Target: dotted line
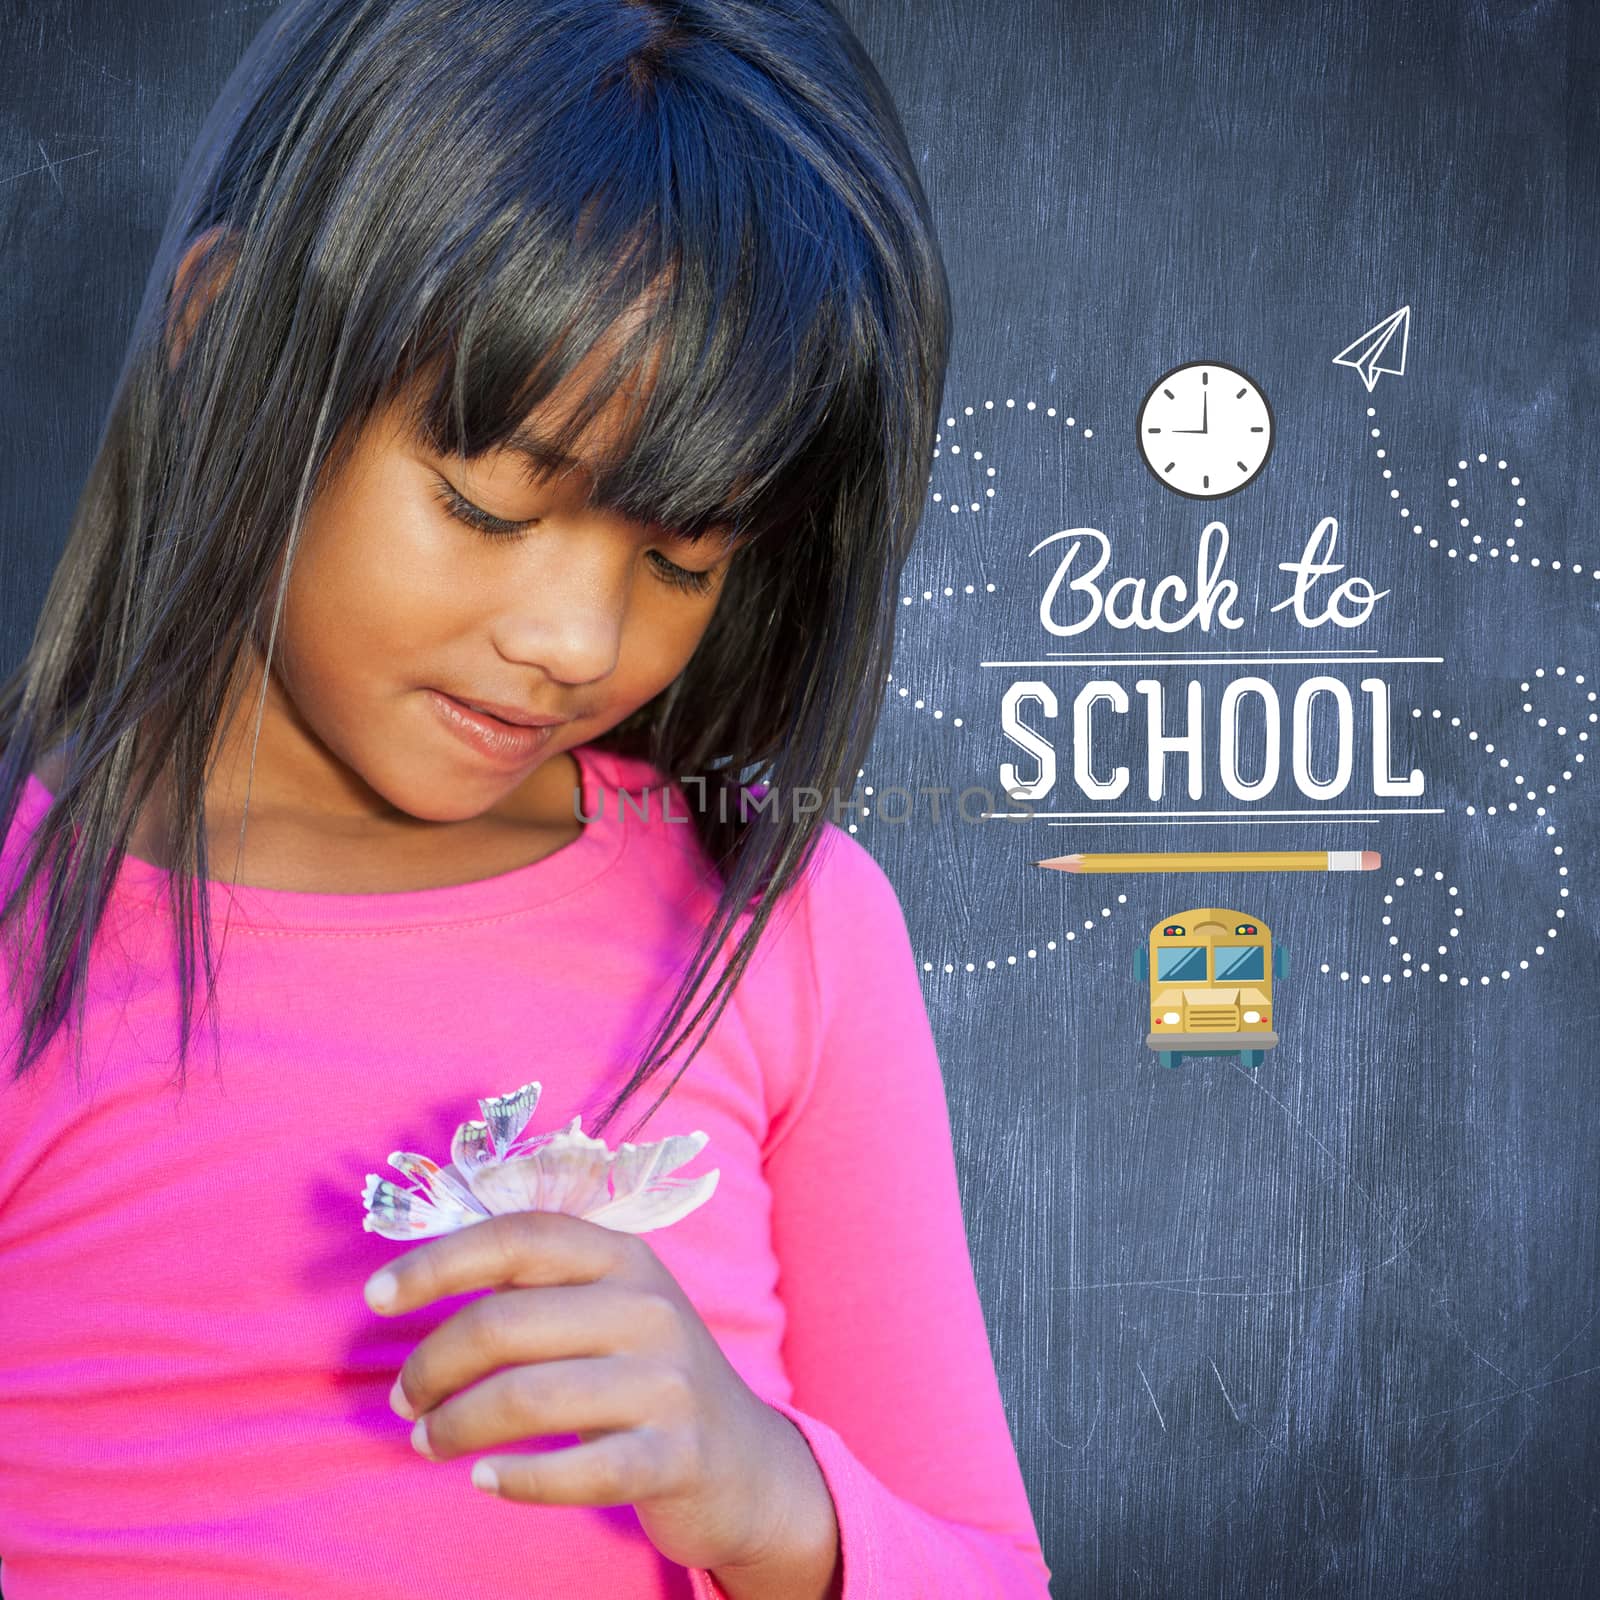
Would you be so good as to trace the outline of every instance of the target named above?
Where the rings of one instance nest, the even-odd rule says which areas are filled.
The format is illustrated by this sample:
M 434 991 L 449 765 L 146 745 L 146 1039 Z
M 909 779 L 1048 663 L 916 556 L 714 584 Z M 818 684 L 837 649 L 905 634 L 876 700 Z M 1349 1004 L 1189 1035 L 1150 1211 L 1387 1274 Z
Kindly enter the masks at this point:
M 1600 712 L 1591 711 L 1586 714 L 1586 719 L 1591 725 L 1600 720 Z M 1558 724 L 1554 731 L 1559 736 L 1565 737 L 1569 730 L 1565 724 Z M 1548 717 L 1540 716 L 1535 719 L 1538 727 L 1547 728 L 1549 724 Z M 1532 701 L 1524 701 L 1521 709 L 1526 713 L 1534 713 Z M 1567 669 L 1559 665 L 1554 668 L 1555 677 L 1565 677 Z M 1585 697 L 1591 704 L 1597 700 L 1597 691 L 1589 690 Z M 1572 681 L 1577 685 L 1583 685 L 1586 681 L 1583 674 L 1576 674 Z M 1523 681 L 1519 686 L 1523 693 L 1531 692 L 1531 682 Z M 1547 676 L 1543 667 L 1535 669 L 1534 678 L 1538 679 Z M 1579 741 L 1588 741 L 1588 731 L 1580 730 L 1577 736 Z M 1576 758 L 1580 762 L 1583 758 L 1580 752 Z
M 1083 925 L 1085 930 L 1092 930 L 1108 921 L 1114 915 L 1110 906 L 1102 906 L 1098 918 L 1086 918 Z M 968 973 L 980 971 L 979 965 L 975 960 L 962 963 L 945 962 L 942 967 L 943 973 L 952 974 L 961 969 Z M 1067 930 L 1061 942 L 1055 939 L 1045 941 L 1043 947 L 1047 953 L 1057 951 L 1063 942 L 1069 944 L 1077 941 L 1077 930 Z M 998 970 L 1002 963 L 996 959 L 990 958 L 983 961 L 981 971 Z M 1021 959 L 1034 960 L 1039 959 L 1039 949 L 1036 945 L 1028 947 Z M 1004 957 L 1003 966 L 1014 967 L 1019 964 L 1019 955 L 1011 954 Z M 921 971 L 928 974 L 936 970 L 936 962 L 924 960 Z M 1117 905 L 1126 904 L 1127 894 L 1119 893 L 1115 898 Z
M 1586 677 L 1580 673 L 1574 675 L 1572 681 L 1577 687 L 1586 684 Z M 1475 743 L 1481 738 L 1477 729 L 1467 731 L 1467 739 Z M 1588 742 L 1589 736 L 1587 729 L 1579 729 L 1577 736 L 1578 742 Z M 1458 715 L 1449 718 L 1449 726 L 1460 728 L 1463 721 Z M 1509 757 L 1501 755 L 1497 761 L 1500 768 L 1510 768 Z M 1525 775 L 1515 774 L 1513 781 L 1520 788 L 1527 782 Z M 1495 744 L 1484 742 L 1483 754 L 1495 754 Z M 1555 730 L 1558 736 L 1565 736 L 1569 730 L 1565 724 L 1558 724 Z M 1574 764 L 1582 764 L 1585 758 L 1581 750 L 1573 753 Z M 1521 709 L 1526 715 L 1533 712 L 1532 701 L 1524 701 Z M 1555 676 L 1564 677 L 1568 673 L 1565 665 L 1554 668 Z M 1530 800 L 1538 800 L 1537 790 L 1528 789 L 1525 797 Z M 1570 769 L 1563 769 L 1562 781 L 1571 781 L 1573 775 Z M 1439 708 L 1431 708 L 1431 718 L 1441 719 L 1443 714 Z M 1600 720 L 1600 713 L 1590 712 L 1586 715 L 1591 723 Z M 1546 668 L 1535 669 L 1534 679 L 1546 677 Z M 1591 703 L 1597 700 L 1596 690 L 1588 690 L 1587 701 Z M 1423 708 L 1412 708 L 1413 719 L 1423 717 Z M 1536 720 L 1539 727 L 1548 727 L 1548 718 L 1541 717 Z M 1525 693 L 1530 691 L 1530 683 L 1524 680 L 1519 687 Z M 1554 795 L 1557 786 L 1548 783 L 1545 793 Z M 1468 805 L 1465 809 L 1468 816 L 1476 815 L 1476 807 Z M 1497 807 L 1487 806 L 1486 815 L 1497 815 Z M 1517 810 L 1517 801 L 1507 803 L 1508 811 Z M 1535 814 L 1544 815 L 1542 806 Z
M 924 590 L 921 596 L 922 601 L 926 602 L 934 600 L 935 596 L 933 590 Z M 953 597 L 956 591 L 953 586 L 945 586 L 942 591 L 943 597 Z M 968 595 L 973 595 L 976 591 L 974 584 L 966 584 L 963 592 Z M 902 605 L 909 606 L 914 603 L 914 596 L 902 596 Z M 996 585 L 991 582 L 985 585 L 985 593 L 996 592 Z
M 1422 973 L 1432 973 L 1430 961 L 1421 961 L 1415 969 L 1409 965 L 1403 967 L 1401 976 L 1411 979 L 1419 969 Z M 1413 886 L 1404 876 L 1394 879 L 1396 889 Z M 1402 962 L 1410 963 L 1415 960 L 1414 952 L 1408 950 L 1400 952 Z M 1479 986 L 1487 986 L 1493 981 L 1490 974 L 1479 974 Z M 1451 909 L 1452 919 L 1464 915 L 1464 907 L 1454 905 Z M 1452 974 L 1441 970 L 1436 976 L 1441 983 L 1448 983 Z M 1467 987 L 1472 983 L 1468 976 L 1457 975 L 1458 986 Z M 1535 946 L 1535 955 L 1542 958 L 1547 952 L 1547 946 L 1540 944 Z M 1511 969 L 1501 969 L 1499 975 L 1502 981 L 1509 980 L 1512 975 Z M 1560 935 L 1557 928 L 1549 927 L 1546 936 L 1552 940 Z M 1436 869 L 1432 875 L 1433 881 L 1442 881 L 1445 873 Z M 1393 974 L 1385 972 L 1380 975 L 1382 983 L 1391 983 Z M 1414 867 L 1413 879 L 1423 878 L 1423 867 Z M 1525 957 L 1517 962 L 1520 969 L 1525 970 L 1531 964 Z M 1361 973 L 1359 981 L 1364 984 L 1371 984 L 1371 975 Z M 1447 886 L 1447 894 L 1453 898 L 1459 894 L 1455 886 Z M 1554 914 L 1557 919 L 1565 918 L 1565 909 L 1558 907 Z M 1449 946 L 1440 945 L 1436 947 L 1438 954 L 1447 955 Z M 1348 981 L 1352 975 L 1347 971 L 1340 971 L 1340 981 Z M 1383 900 L 1386 905 L 1393 904 L 1394 896 L 1386 893 Z M 1459 935 L 1460 928 L 1456 926 L 1449 929 L 1451 938 Z M 1399 944 L 1398 936 L 1390 934 L 1389 945 Z M 1330 973 L 1330 964 L 1322 963 L 1320 972 Z M 1393 922 L 1387 913 L 1382 920 L 1386 926 Z M 1570 893 L 1564 885 L 1559 892 L 1563 897 Z M 1554 854 L 1562 855 L 1562 847 L 1554 846 Z M 1565 876 L 1568 870 L 1565 864 L 1558 869 Z
M 962 455 L 962 445 L 944 443 L 944 432 L 936 435 L 932 458 L 937 459 L 943 454 L 955 457 Z M 968 503 L 967 510 L 973 514 L 985 509 L 983 501 L 975 500 Z M 962 508 L 958 499 L 952 497 L 947 508 L 953 514 L 959 514 Z M 982 402 L 982 410 L 991 414 L 996 408 L 996 402 L 990 398 Z M 945 491 L 935 491 L 930 498 L 936 504 L 945 504 Z M 1036 412 L 1039 403 L 1028 399 L 1023 406 L 1024 413 Z M 945 429 L 954 429 L 960 425 L 956 416 L 948 416 L 945 421 Z M 1015 410 L 1018 402 L 1013 398 L 1007 398 L 1003 404 L 1003 410 Z M 992 483 L 985 488 L 984 499 L 993 499 L 997 490 Z M 962 417 L 974 417 L 978 408 L 968 405 L 963 408 Z M 969 458 L 976 463 L 984 460 L 984 451 L 974 450 Z M 997 469 L 991 465 L 985 468 L 985 476 L 992 481 L 997 475 Z M 1044 416 L 1054 419 L 1057 415 L 1057 407 L 1047 405 Z M 1085 428 L 1082 433 L 1083 439 L 1093 439 L 1093 428 Z M 1069 416 L 1064 420 L 1067 427 L 1076 427 L 1076 418 Z M 926 481 L 933 483 L 934 475 L 931 471 Z
M 921 698 L 910 699 L 912 691 L 904 686 L 900 686 L 897 692 L 896 699 L 907 699 L 912 709 L 928 710 L 925 699 Z M 945 714 L 943 708 L 933 708 L 930 714 L 936 720 L 943 720 Z M 964 724 L 962 717 L 952 717 L 950 725 L 961 728 Z M 893 677 L 892 673 L 887 676 L 892 683 Z
M 1061 941 L 1054 939 L 1046 940 L 1043 947 L 1047 953 L 1056 951 L 1062 943 L 1071 944 L 1077 940 L 1077 930 L 1067 930 Z M 989 958 L 983 962 L 983 971 L 997 970 L 1001 963 L 997 959 Z M 1111 906 L 1103 906 L 1100 911 L 1099 921 L 1103 923 L 1113 916 Z M 1010 968 L 1019 964 L 1019 958 L 1015 953 L 1004 957 L 1004 964 Z M 1033 960 L 1038 958 L 1039 950 L 1036 944 L 1025 951 L 1025 959 Z M 979 971 L 976 960 L 962 963 L 967 973 Z M 945 962 L 942 969 L 946 973 L 957 972 L 958 962 Z M 936 969 L 934 961 L 924 961 L 921 968 L 925 972 L 932 972 Z M 1096 919 L 1089 918 L 1084 920 L 1084 930 L 1093 930 L 1097 924 Z M 1127 893 L 1118 893 L 1114 899 L 1119 906 L 1127 903 Z M 859 814 L 863 820 L 871 815 L 871 808 L 863 805 Z M 873 785 L 863 787 L 863 794 L 870 797 L 875 793 Z M 852 821 L 847 830 L 852 834 L 858 833 L 858 825 Z M 857 778 L 865 777 L 865 769 L 858 769 Z
M 1516 538 L 1508 535 L 1503 541 L 1508 561 L 1514 565 L 1523 558 L 1515 548 Z M 1565 567 L 1575 576 L 1584 576 L 1581 562 L 1572 561 Z M 1548 559 L 1549 570 L 1563 571 L 1563 562 L 1558 558 Z M 1501 556 L 1501 545 L 1491 545 L 1486 552 L 1491 559 Z M 1445 551 L 1448 558 L 1455 558 L 1463 552 L 1457 547 L 1448 546 Z M 1479 559 L 1479 550 L 1466 551 L 1466 560 L 1475 564 Z M 1539 556 L 1528 557 L 1528 565 L 1538 569 L 1544 564 Z M 1463 516 L 1457 519 L 1460 529 L 1467 530 L 1470 526 L 1470 518 Z M 1477 547 L 1485 542 L 1481 534 L 1473 533 L 1470 542 Z M 1469 471 L 1471 464 L 1467 459 L 1459 459 L 1458 471 Z M 1393 480 L 1393 470 L 1385 466 L 1381 474 L 1385 481 Z M 1410 508 L 1401 507 L 1398 514 L 1405 520 L 1413 516 Z M 1391 487 L 1388 494 L 1392 500 L 1402 498 L 1398 487 Z M 1421 535 L 1424 531 L 1421 522 L 1412 523 L 1412 534 Z M 1387 455 L 1386 447 L 1376 447 L 1375 456 L 1382 461 Z M 1460 487 L 1458 477 L 1449 477 L 1446 486 L 1453 489 Z M 1369 430 L 1370 438 L 1377 439 L 1382 436 L 1380 428 L 1373 426 Z M 1518 496 L 1515 503 L 1519 509 L 1526 509 L 1526 496 Z M 1487 464 L 1489 456 L 1481 451 L 1476 457 L 1478 464 Z M 1509 481 L 1513 488 L 1522 488 L 1520 477 L 1512 476 Z M 1513 519 L 1513 528 L 1522 529 L 1525 520 L 1520 516 Z M 1428 537 L 1429 548 L 1439 548 L 1440 542 L 1437 537 Z M 1460 510 L 1460 497 L 1450 499 L 1451 510 Z M 1508 463 L 1502 459 L 1495 463 L 1499 471 L 1507 471 Z M 1365 412 L 1369 419 L 1376 417 L 1376 409 L 1369 406 Z M 1590 572 L 1592 579 L 1600 580 L 1600 566 Z
M 1431 960 L 1402 967 L 1402 977 L 1411 978 L 1418 972 L 1432 974 Z M 1547 807 L 1538 803 L 1539 793 L 1536 788 L 1525 788 L 1525 799 L 1536 802 L 1534 815 L 1547 818 Z M 1395 879 L 1395 888 L 1406 888 L 1425 875 L 1423 867 L 1413 867 L 1411 881 L 1402 876 Z M 1458 903 L 1451 907 L 1451 919 L 1458 923 L 1466 908 Z M 1526 774 L 1514 774 L 1513 781 L 1520 790 L 1527 784 Z M 1407 950 L 1399 954 L 1403 964 L 1416 961 L 1414 952 Z M 1470 987 L 1471 977 L 1455 974 L 1459 987 Z M 1492 981 L 1492 974 L 1479 974 L 1479 986 L 1488 986 Z M 1548 838 L 1556 833 L 1555 825 L 1546 821 L 1543 834 Z M 1559 899 L 1570 898 L 1570 887 L 1564 883 L 1559 889 Z M 1569 877 L 1569 868 L 1563 863 L 1556 868 L 1559 878 Z M 1566 917 L 1565 907 L 1556 906 L 1553 917 L 1558 921 Z M 1484 742 L 1481 749 L 1485 755 L 1494 755 L 1494 743 Z M 1447 885 L 1446 893 L 1453 900 L 1459 900 L 1459 890 Z M 1547 954 L 1547 946 L 1539 943 L 1533 950 L 1536 957 Z M 1559 936 L 1558 928 L 1549 926 L 1546 937 L 1552 941 Z M 1510 768 L 1510 758 L 1502 754 L 1498 759 L 1500 768 Z M 1449 720 L 1450 727 L 1461 728 L 1462 718 L 1453 715 Z M 1442 944 L 1436 947 L 1435 954 L 1448 956 L 1450 947 Z M 1477 729 L 1467 731 L 1469 741 L 1477 742 L 1481 738 Z M 1430 708 L 1431 718 L 1443 720 L 1443 711 L 1438 708 Z M 1564 856 L 1564 847 L 1558 844 L 1551 847 L 1553 856 Z M 1436 869 L 1431 876 L 1434 882 L 1444 881 L 1444 872 Z M 1440 970 L 1437 981 L 1448 983 L 1452 974 Z M 1512 976 L 1511 969 L 1505 968 L 1498 973 L 1503 982 Z M 1505 805 L 1508 812 L 1518 811 L 1518 801 L 1512 800 Z M 1386 972 L 1379 975 L 1381 983 L 1391 983 L 1393 974 Z M 1583 674 L 1575 674 L 1572 681 L 1581 687 L 1586 681 Z M 1389 946 L 1399 945 L 1399 936 L 1391 933 L 1388 937 Z M 1554 670 L 1556 677 L 1566 677 L 1566 668 L 1558 665 Z M 1455 939 L 1461 931 L 1459 925 L 1450 927 L 1449 936 Z M 1525 970 L 1531 965 L 1527 958 L 1519 958 L 1519 969 Z M 1555 795 L 1556 784 L 1545 785 L 1545 795 Z M 1381 921 L 1385 927 L 1392 926 L 1392 917 L 1386 913 Z M 1341 981 L 1350 981 L 1351 972 L 1342 970 L 1339 974 Z M 1361 984 L 1371 984 L 1371 975 L 1359 974 Z M 1545 668 L 1537 668 L 1533 676 L 1540 679 L 1546 676 Z M 1421 718 L 1424 709 L 1412 708 L 1412 718 Z M 1486 806 L 1486 815 L 1496 816 L 1498 807 Z M 1384 895 L 1384 905 L 1394 904 L 1394 894 Z M 1466 805 L 1467 816 L 1476 815 L 1476 806 Z M 1524 702 L 1523 713 L 1532 713 L 1532 702 Z M 1570 781 L 1573 775 L 1570 769 L 1562 772 L 1563 780 Z M 1584 759 L 1583 752 L 1575 752 L 1574 761 L 1580 764 Z M 1322 963 L 1320 969 L 1324 974 L 1332 971 L 1328 963 Z M 1588 732 L 1579 730 L 1579 740 L 1587 740 Z M 1596 691 L 1588 691 L 1588 700 L 1595 701 Z M 1539 726 L 1545 726 L 1547 719 L 1539 719 Z M 1520 685 L 1528 693 L 1529 682 Z M 1596 720 L 1596 713 L 1590 713 L 1590 720 Z M 1557 730 L 1565 734 L 1565 726 Z

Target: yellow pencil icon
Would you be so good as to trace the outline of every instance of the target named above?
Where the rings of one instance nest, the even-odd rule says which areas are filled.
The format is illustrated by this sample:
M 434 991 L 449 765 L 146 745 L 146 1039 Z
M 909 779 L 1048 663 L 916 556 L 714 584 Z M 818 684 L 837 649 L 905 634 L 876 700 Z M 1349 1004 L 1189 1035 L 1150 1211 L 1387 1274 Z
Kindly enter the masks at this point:
M 1232 851 L 1077 853 L 1035 862 L 1035 865 L 1069 872 L 1298 871 L 1365 871 L 1379 869 L 1382 861 L 1377 851 L 1298 850 L 1276 851 Z

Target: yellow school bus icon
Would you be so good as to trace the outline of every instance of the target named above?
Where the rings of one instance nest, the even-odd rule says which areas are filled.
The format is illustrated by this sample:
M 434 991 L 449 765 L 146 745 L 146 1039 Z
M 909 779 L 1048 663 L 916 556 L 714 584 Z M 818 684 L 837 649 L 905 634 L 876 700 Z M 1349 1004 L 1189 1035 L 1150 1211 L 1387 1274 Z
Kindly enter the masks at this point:
M 1141 943 L 1135 954 L 1135 977 L 1150 981 L 1150 1028 L 1146 1041 L 1164 1067 L 1176 1067 L 1184 1054 L 1237 1054 L 1242 1066 L 1254 1070 L 1280 1038 L 1274 1028 L 1272 981 L 1289 977 L 1288 951 L 1272 941 L 1270 931 L 1258 918 L 1233 910 L 1206 908 L 1177 913 L 1151 930 L 1147 946 Z

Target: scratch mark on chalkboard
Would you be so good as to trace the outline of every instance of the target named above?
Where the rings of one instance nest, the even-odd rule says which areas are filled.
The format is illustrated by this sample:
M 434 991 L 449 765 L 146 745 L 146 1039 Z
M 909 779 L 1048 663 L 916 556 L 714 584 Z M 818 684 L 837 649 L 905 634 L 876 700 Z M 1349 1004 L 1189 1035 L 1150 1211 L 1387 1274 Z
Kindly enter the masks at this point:
M 1600 1306 L 1597 1306 L 1568 1340 L 1554 1354 L 1541 1364 L 1539 1370 L 1546 1370 L 1557 1361 L 1600 1316 Z
M 1086 1452 L 1093 1437 L 1104 1408 L 1104 1397 L 1102 1392 L 1097 1398 L 1096 1413 L 1082 1448 Z
M 1232 1402 L 1214 1359 L 1208 1356 L 1220 1388 L 1229 1407 L 1236 1421 L 1243 1420 Z
M 1159 1421 L 1164 1431 L 1166 1431 L 1165 1422 L 1155 1396 L 1147 1378 L 1143 1371 L 1141 1364 L 1136 1359 L 1136 1367 L 1149 1395 Z
M 62 166 L 98 153 L 98 146 L 96 149 L 54 162 L 47 155 L 43 165 L 31 167 L 13 175 L 0 179 L 0 186 L 11 183 L 38 172 L 49 170 L 54 178 L 57 170 Z M 59 178 L 56 178 L 57 188 L 61 188 Z
M 1438 1472 L 1415 1474 L 1395 1474 L 1396 1481 L 1433 1481 L 1478 1473 L 1496 1469 L 1509 1469 L 1533 1433 L 1529 1428 L 1508 1456 L 1475 1466 L 1442 1470 Z
M 1229 1281 L 1238 1275 L 1200 1275 L 1192 1278 L 1164 1279 L 1106 1280 L 1078 1284 L 1053 1284 L 1052 1288 L 1079 1291 L 1102 1289 L 1149 1288 L 1207 1298 L 1267 1299 L 1287 1295 L 1304 1295 L 1332 1285 L 1348 1286 L 1384 1269 L 1407 1254 L 1416 1239 L 1427 1230 L 1431 1219 L 1424 1219 L 1410 1235 L 1399 1242 L 1395 1250 L 1378 1262 L 1354 1267 L 1333 1277 L 1311 1281 L 1298 1281 L 1282 1287 L 1232 1290 L 1212 1290 L 1192 1286 L 1215 1281 Z
M 95 71 L 100 75 L 129 87 L 135 87 L 133 80 L 119 77 L 109 71 L 106 67 L 90 60 L 72 47 L 70 43 L 63 41 L 62 47 L 68 55 Z
M 1286 1118 L 1334 1163 L 1342 1177 L 1361 1194 L 1376 1215 L 1382 1217 L 1383 1213 L 1369 1192 L 1352 1173 L 1348 1164 L 1344 1162 L 1280 1100 L 1248 1071 L 1244 1070 L 1236 1060 L 1233 1064 L 1235 1070 L 1281 1110 Z
M 1498 1489 L 1503 1482 L 1506 1474 L 1512 1465 L 1521 1454 L 1528 1441 L 1533 1435 L 1534 1429 L 1530 1426 L 1524 1433 L 1516 1448 L 1505 1461 L 1501 1473 L 1497 1476 L 1493 1488 Z
M 55 167 L 51 162 L 50 158 L 42 143 L 36 139 L 36 145 L 42 156 L 58 191 L 64 195 L 64 190 Z
M 103 78 L 134 90 L 154 97 L 179 103 L 183 97 L 172 90 L 166 89 L 148 81 L 122 77 L 112 72 L 104 66 L 86 57 L 64 40 L 61 47 L 77 62 Z
M 1104 1398 L 1103 1393 L 1097 1397 L 1096 1412 L 1087 1436 L 1079 1448 L 1080 1453 L 1087 1452 L 1104 1408 Z M 1047 1419 L 1042 1419 L 1043 1430 L 1053 1442 L 1064 1449 L 1070 1448 L 1069 1442 L 1056 1434 Z
M 1488 1367 L 1505 1382 L 1514 1386 L 1518 1385 L 1518 1380 L 1500 1367 L 1472 1345 L 1456 1318 L 1452 1315 L 1448 1304 L 1441 1299 L 1436 1302 L 1437 1308 L 1460 1340 L 1464 1348 L 1476 1359 Z
M 1416 1416 L 1412 1420 L 1418 1422 L 1440 1416 L 1448 1415 L 1477 1406 L 1497 1404 L 1505 1400 L 1525 1396 L 1544 1388 L 1600 1371 L 1600 1365 L 1595 1365 L 1537 1383 L 1517 1388 L 1502 1394 L 1467 1402 Z
M 1262 1452 L 1261 1459 L 1258 1463 L 1252 1486 L 1252 1496 L 1259 1495 L 1261 1487 L 1269 1462 L 1269 1456 L 1273 1448 L 1272 1441 L 1268 1440 L 1268 1450 Z

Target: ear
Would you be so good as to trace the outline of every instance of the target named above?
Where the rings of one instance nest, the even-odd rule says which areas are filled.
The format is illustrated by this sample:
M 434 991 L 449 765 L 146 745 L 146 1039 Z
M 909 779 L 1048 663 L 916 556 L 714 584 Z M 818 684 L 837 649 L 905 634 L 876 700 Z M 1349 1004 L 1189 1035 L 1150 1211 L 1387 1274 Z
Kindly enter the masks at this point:
M 176 367 L 200 318 L 231 276 L 237 252 L 228 224 L 215 224 L 190 241 L 177 268 L 169 307 L 166 334 L 168 370 Z

